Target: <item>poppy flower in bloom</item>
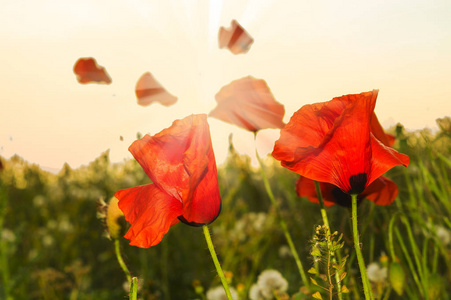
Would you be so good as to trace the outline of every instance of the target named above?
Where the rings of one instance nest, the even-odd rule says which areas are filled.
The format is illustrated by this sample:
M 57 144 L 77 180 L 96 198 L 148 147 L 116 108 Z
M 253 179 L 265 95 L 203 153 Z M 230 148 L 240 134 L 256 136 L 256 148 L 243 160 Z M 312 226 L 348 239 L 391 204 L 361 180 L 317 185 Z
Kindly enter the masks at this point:
M 210 116 L 241 127 L 247 130 L 256 132 L 261 129 L 270 128 L 281 128 L 286 124 L 282 121 L 285 111 L 284 106 L 275 100 L 269 88 L 264 80 L 254 78 L 249 76 L 232 82 L 224 87 L 216 94 L 215 98 L 218 106 L 209 113 Z
M 168 128 L 153 136 L 146 135 L 141 139 L 132 143 L 129 150 L 142 167 L 153 183 L 117 191 L 115 197 L 119 199 L 119 205 L 131 227 L 124 237 L 130 240 L 130 245 L 147 248 L 158 244 L 170 227 L 180 221 L 193 226 L 200 226 L 213 222 L 219 214 L 221 207 L 216 166 L 206 114 L 189 116 L 181 120 L 177 120 Z
M 253 39 L 236 20 L 232 20 L 231 27 L 227 29 L 221 26 L 218 35 L 219 48 L 227 48 L 234 54 L 243 54 L 249 51 L 251 44 L 253 43 Z
M 383 176 L 382 175 L 365 188 L 363 192 L 358 195 L 358 203 L 365 198 L 373 202 L 378 205 L 388 205 L 392 203 L 398 194 L 398 187 L 393 181 Z M 319 183 L 325 206 L 330 206 L 336 204 L 347 207 L 351 207 L 351 196 L 343 191 L 335 185 L 328 183 Z M 313 180 L 300 176 L 296 183 L 296 191 L 298 196 L 303 197 L 307 197 L 311 202 L 320 203 L 317 196 L 315 184 Z
M 78 82 L 82 84 L 93 83 L 110 84 L 112 81 L 110 77 L 106 71 L 104 67 L 98 65 L 94 58 L 79 58 L 73 68 L 73 70 L 77 77 Z
M 177 97 L 174 96 L 167 92 L 157 80 L 153 77 L 151 73 L 147 72 L 140 77 L 137 83 L 135 88 L 135 92 L 139 105 L 143 106 L 147 106 L 154 102 L 158 102 L 165 106 L 169 106 L 173 104 L 177 101 Z
M 280 138 L 276 141 L 272 155 L 285 167 L 303 176 L 316 181 L 330 183 L 338 187 L 347 194 L 360 194 L 374 181 L 387 171 L 397 165 L 407 166 L 409 162 L 408 156 L 402 154 L 380 142 L 372 131 L 371 126 L 378 90 L 358 94 L 353 94 L 335 98 L 327 102 L 306 105 L 293 114 L 289 122 L 281 131 Z

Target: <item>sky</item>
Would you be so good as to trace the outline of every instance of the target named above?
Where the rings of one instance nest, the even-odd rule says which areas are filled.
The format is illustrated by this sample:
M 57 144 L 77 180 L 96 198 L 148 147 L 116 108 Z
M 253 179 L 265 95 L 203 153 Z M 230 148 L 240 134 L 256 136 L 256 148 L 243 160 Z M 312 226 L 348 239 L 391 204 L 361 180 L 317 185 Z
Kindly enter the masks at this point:
M 285 123 L 302 105 L 326 101 L 338 96 L 380 89 L 375 112 L 385 128 L 400 122 L 409 130 L 436 127 L 435 119 L 451 115 L 451 101 L 448 90 L 451 85 L 451 0 L 348 1 L 326 0 L 311 1 L 239 0 L 218 1 L 92 0 L 65 1 L 47 0 L 0 0 L 0 156 L 8 158 L 16 154 L 45 168 L 57 170 L 66 162 L 74 168 L 87 164 L 109 148 L 111 161 L 119 161 L 133 156 L 126 149 L 136 138 L 136 132 L 154 134 L 171 125 L 174 120 L 183 118 L 193 113 L 208 113 L 216 106 L 214 95 L 226 84 L 249 75 L 266 81 L 276 100 L 285 105 Z M 226 157 L 230 132 L 238 152 L 253 155 L 255 147 L 252 133 L 209 117 L 213 145 L 218 164 Z M 134 90 L 137 81 L 144 72 L 150 72 L 179 101 L 169 108 L 156 103 L 146 107 L 138 106 Z M 229 51 L 218 47 L 219 26 L 229 27 L 232 19 L 236 19 L 255 40 L 247 54 L 234 55 Z M 71 68 L 79 57 L 94 57 L 99 65 L 104 66 L 112 79 L 111 85 L 79 84 Z M 270 153 L 279 131 L 268 129 L 259 132 L 256 145 L 261 155 Z

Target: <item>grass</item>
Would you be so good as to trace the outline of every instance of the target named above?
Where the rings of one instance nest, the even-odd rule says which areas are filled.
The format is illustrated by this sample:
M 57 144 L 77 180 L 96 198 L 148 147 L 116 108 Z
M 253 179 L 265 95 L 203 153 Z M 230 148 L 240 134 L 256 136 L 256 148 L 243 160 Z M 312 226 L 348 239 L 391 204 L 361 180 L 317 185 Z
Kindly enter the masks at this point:
M 147 183 L 149 179 L 133 159 L 114 164 L 110 162 L 107 151 L 89 165 L 75 170 L 67 166 L 57 175 L 48 173 L 16 156 L 9 159 L 1 159 L 4 167 L 0 172 L 0 299 L 124 299 L 128 294 L 127 279 L 116 259 L 114 242 L 105 237 L 105 226 L 97 217 L 98 200 L 111 198 L 117 190 Z M 390 270 L 390 274 L 379 281 L 371 281 L 375 299 L 451 299 L 451 238 L 451 143 L 450 118 L 438 122 L 442 129 L 435 134 L 427 130 L 407 132 L 400 126 L 393 129 L 397 137 L 396 149 L 410 156 L 411 162 L 408 168 L 396 167 L 386 174 L 397 183 L 400 191 L 398 197 L 392 205 L 383 208 L 365 200 L 359 207 L 359 226 L 365 264 L 375 263 Z M 261 272 L 268 269 L 278 270 L 289 283 L 288 290 L 280 299 L 313 299 L 300 291 L 303 285 L 296 264 L 288 251 L 285 237 L 265 189 L 259 170 L 251 166 L 249 157 L 238 155 L 231 147 L 228 159 L 218 170 L 220 188 L 223 202 L 221 215 L 210 227 L 214 244 L 223 268 L 231 285 L 243 299 L 247 299 L 249 291 Z M 171 229 L 160 244 L 149 249 L 132 248 L 123 237 L 119 240 L 121 253 L 131 273 L 139 279 L 139 298 L 144 299 L 203 299 L 207 290 L 220 284 L 206 246 L 202 229 L 179 224 Z M 276 161 L 269 157 L 263 160 L 270 185 L 306 271 L 315 266 L 311 243 L 318 225 L 323 225 L 319 205 L 297 197 L 293 188 L 298 175 L 280 167 Z M 344 269 L 347 273 L 342 282 L 351 292 L 343 295 L 344 299 L 363 299 L 363 292 L 354 252 L 349 209 L 334 206 L 326 209 L 332 231 L 343 235 L 340 253 L 342 257 L 348 256 Z M 325 300 L 330 296 L 325 290 L 317 289 Z

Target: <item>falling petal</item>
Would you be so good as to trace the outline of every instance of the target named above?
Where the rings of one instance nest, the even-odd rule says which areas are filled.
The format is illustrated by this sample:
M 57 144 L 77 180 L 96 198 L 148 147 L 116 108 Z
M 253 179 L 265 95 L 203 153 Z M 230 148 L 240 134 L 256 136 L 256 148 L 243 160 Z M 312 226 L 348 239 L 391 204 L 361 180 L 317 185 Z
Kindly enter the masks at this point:
M 154 102 L 158 102 L 165 106 L 169 106 L 173 104 L 177 101 L 177 97 L 174 96 L 167 92 L 157 80 L 153 77 L 151 73 L 147 72 L 141 76 L 136 85 L 135 92 L 139 105 L 143 106 L 147 106 Z
M 216 108 L 210 112 L 209 116 L 214 117 L 221 120 L 238 126 L 250 131 L 256 131 L 267 128 L 281 128 L 286 124 L 282 121 L 285 111 L 283 105 L 276 101 L 265 81 L 248 76 L 244 78 L 234 81 L 224 87 L 217 93 L 215 97 L 218 104 Z
M 77 77 L 78 82 L 82 84 L 92 83 L 109 84 L 113 81 L 111 79 L 104 67 L 98 65 L 94 58 L 79 58 L 73 68 L 73 70 Z
M 243 54 L 249 51 L 250 47 L 253 42 L 253 39 L 236 20 L 232 20 L 231 27 L 227 29 L 223 27 L 220 27 L 218 39 L 219 43 L 219 48 L 227 48 L 234 54 Z

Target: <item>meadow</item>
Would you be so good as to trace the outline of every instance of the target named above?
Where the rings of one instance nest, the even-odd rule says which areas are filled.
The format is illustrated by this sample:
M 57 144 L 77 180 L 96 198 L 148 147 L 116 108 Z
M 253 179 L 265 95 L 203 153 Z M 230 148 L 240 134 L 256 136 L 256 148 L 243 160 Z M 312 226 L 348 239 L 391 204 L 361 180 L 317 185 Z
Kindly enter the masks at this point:
M 0 185 L 0 299 L 125 299 L 129 296 L 127 279 L 118 262 L 113 241 L 107 237 L 105 226 L 99 206 L 102 200 L 108 202 L 118 190 L 149 183 L 149 179 L 135 159 L 111 164 L 107 151 L 88 165 L 73 170 L 67 165 L 57 174 L 51 174 L 17 156 L 6 159 L 1 157 Z M 410 165 L 406 168 L 399 165 L 385 174 L 399 186 L 398 198 L 390 206 L 378 206 L 366 200 L 359 205 L 359 226 L 363 253 L 375 299 L 451 299 L 451 124 L 451 118 L 438 119 L 439 131 L 422 130 L 408 133 L 400 124 L 388 131 L 397 137 L 394 148 L 410 157 Z M 278 216 L 268 197 L 259 169 L 251 165 L 250 158 L 235 152 L 231 137 L 228 159 L 218 167 L 219 185 L 222 201 L 222 209 L 218 218 L 209 226 L 218 256 L 230 284 L 240 299 L 250 299 L 250 291 L 264 270 L 277 270 L 288 283 L 283 292 L 266 299 L 312 299 L 313 292 L 319 291 L 323 299 L 330 299 L 327 290 L 317 287 L 313 281 L 327 289 L 327 280 L 317 274 L 307 273 L 313 279 L 310 291 L 306 291 L 279 223 Z M 212 290 L 221 284 L 217 275 L 200 228 L 177 224 L 165 235 L 161 243 L 148 249 L 129 246 L 126 239 L 120 238 L 120 251 L 132 275 L 139 278 L 139 299 L 226 299 L 215 295 Z M 264 159 L 264 167 L 280 210 L 306 271 L 312 267 L 327 268 L 328 249 L 312 254 L 318 236 L 317 227 L 323 223 L 318 204 L 297 196 L 294 187 L 298 175 L 281 167 L 279 162 L 269 156 Z M 343 268 L 346 273 L 343 282 L 349 291 L 339 296 L 345 299 L 364 299 L 351 230 L 350 209 L 336 205 L 326 208 L 331 231 L 342 235 L 341 257 L 348 256 Z M 122 235 L 127 231 L 127 221 L 120 219 Z

